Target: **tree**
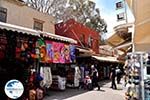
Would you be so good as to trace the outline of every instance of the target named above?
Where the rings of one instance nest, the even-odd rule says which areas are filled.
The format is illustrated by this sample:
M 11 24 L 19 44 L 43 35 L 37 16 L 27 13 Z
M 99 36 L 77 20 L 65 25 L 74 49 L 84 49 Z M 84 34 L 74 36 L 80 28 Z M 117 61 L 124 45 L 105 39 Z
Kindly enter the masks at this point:
M 36 9 L 41 12 L 50 14 L 56 18 L 56 23 L 60 22 L 61 21 L 65 22 L 66 21 L 70 19 L 74 19 L 79 22 L 80 22 L 89 27 L 93 29 L 102 34 L 106 33 L 107 31 L 107 25 L 104 20 L 104 19 L 101 18 L 99 9 L 95 8 L 95 4 L 96 5 L 94 2 L 87 0 L 27 0 L 28 5 Z

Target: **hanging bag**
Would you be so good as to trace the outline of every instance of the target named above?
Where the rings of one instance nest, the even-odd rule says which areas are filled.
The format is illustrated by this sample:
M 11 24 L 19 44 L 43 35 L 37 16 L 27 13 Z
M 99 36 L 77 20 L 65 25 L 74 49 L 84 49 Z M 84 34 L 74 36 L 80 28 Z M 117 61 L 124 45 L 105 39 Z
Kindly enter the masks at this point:
M 36 89 L 36 94 L 37 100 L 43 100 L 44 94 L 43 90 L 39 88 Z

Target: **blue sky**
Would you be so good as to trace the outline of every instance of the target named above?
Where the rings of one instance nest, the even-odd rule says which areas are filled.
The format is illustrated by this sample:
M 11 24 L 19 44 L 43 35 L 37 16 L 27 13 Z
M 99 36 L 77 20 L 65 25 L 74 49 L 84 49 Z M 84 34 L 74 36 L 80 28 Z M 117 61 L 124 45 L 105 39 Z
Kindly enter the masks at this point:
M 119 1 L 123 1 L 121 0 L 91 0 L 94 1 L 96 4 L 96 8 L 99 8 L 100 10 L 101 17 L 106 21 L 108 27 L 107 30 L 108 28 L 108 33 L 106 37 L 108 38 L 109 37 L 114 33 L 113 31 L 113 27 L 123 23 L 125 23 L 125 21 L 117 22 L 117 19 L 116 14 L 120 12 L 123 12 L 124 10 L 125 9 L 120 10 L 116 10 L 115 5 L 116 2 Z M 134 17 L 133 17 L 131 12 L 130 11 L 128 7 L 127 8 L 128 22 L 132 22 L 134 21 Z

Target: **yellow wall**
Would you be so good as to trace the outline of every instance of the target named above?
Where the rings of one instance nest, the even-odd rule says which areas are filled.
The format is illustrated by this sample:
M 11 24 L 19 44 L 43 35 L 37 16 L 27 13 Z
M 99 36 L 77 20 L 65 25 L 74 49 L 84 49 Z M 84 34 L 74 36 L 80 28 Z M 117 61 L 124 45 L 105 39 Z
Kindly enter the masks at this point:
M 32 28 L 33 29 L 34 18 L 44 21 L 43 27 L 43 31 L 53 33 L 54 35 L 55 31 L 55 27 L 54 26 L 55 22 L 53 17 L 46 14 L 44 14 L 33 9 L 24 5 L 22 5 L 13 1 L 14 0 L 0 0 L 0 7 L 8 8 L 7 9 L 7 23 L 13 24 L 29 28 Z
M 135 30 L 134 39 L 135 47 L 135 51 L 150 51 L 150 0 L 127 0 L 127 2 L 129 6 L 133 12 L 133 13 L 135 17 Z

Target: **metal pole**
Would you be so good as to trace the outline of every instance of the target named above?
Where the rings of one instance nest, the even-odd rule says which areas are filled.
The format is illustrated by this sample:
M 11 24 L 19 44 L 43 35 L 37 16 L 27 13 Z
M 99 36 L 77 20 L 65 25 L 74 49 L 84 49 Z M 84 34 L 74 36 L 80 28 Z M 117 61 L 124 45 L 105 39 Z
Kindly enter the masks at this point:
M 125 0 L 124 1 L 125 11 L 126 19 L 126 23 L 128 23 L 127 11 L 126 2 Z
M 141 93 L 142 91 L 141 95 L 141 99 L 144 100 L 145 100 L 144 87 L 144 70 L 143 66 L 144 68 L 143 63 L 143 53 L 141 53 L 140 56 L 141 69 L 141 85 L 140 83 L 141 87 Z

